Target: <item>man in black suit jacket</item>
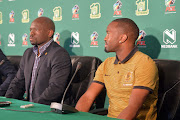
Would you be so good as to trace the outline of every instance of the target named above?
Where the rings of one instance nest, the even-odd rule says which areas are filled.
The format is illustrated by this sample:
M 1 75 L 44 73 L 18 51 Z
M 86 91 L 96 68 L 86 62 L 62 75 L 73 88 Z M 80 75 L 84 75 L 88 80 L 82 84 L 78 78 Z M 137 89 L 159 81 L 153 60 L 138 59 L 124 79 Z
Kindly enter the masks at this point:
M 14 67 L 6 57 L 0 48 L 0 96 L 4 96 L 13 78 L 14 78 L 17 71 L 16 70 Z M 2 76 L 6 78 L 5 81 L 2 81 Z
M 53 33 L 54 35 L 55 27 L 54 22 L 50 19 L 46 17 L 39 17 L 32 22 L 30 29 L 30 43 L 35 46 L 33 48 L 29 48 L 25 51 L 20 63 L 20 67 L 15 78 L 11 83 L 7 92 L 5 96 L 11 98 L 19 99 L 23 99 L 24 92 L 26 91 L 27 96 L 27 100 L 31 102 L 39 103 L 48 105 L 52 102 L 60 102 L 61 100 L 66 87 L 69 81 L 70 73 L 72 68 L 70 56 L 66 50 L 53 41 Z

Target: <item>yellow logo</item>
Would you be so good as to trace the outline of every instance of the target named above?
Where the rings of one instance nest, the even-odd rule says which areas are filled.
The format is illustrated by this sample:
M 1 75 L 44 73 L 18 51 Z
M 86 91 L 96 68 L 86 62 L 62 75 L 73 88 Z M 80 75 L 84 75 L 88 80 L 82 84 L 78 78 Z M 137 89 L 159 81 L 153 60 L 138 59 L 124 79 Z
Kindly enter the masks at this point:
M 55 21 L 61 21 L 62 19 L 62 9 L 59 5 L 57 8 L 56 6 L 53 10 L 54 14 L 53 19 Z
M 0 24 L 4 23 L 3 22 L 2 17 L 2 12 L 0 12 Z
M 26 9 L 22 11 L 22 23 L 28 23 L 29 21 L 29 11 L 30 10 Z
M 90 18 L 92 19 L 96 19 L 101 17 L 100 8 L 100 4 L 98 3 L 93 3 L 90 7 L 91 11 Z
M 148 0 L 137 0 L 136 3 L 137 7 L 136 14 L 137 16 L 144 15 L 148 15 L 149 13 L 148 4 Z

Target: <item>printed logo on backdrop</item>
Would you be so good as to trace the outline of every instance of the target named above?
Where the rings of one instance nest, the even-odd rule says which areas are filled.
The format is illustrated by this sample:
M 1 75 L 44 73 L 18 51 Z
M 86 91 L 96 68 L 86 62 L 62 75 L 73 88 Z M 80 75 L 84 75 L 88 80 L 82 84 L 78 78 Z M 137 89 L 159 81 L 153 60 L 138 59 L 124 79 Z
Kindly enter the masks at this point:
M 79 16 L 78 11 L 79 11 L 79 7 L 80 6 L 76 5 L 72 8 L 72 12 L 73 16 L 72 14 L 72 20 L 79 20 Z
M 4 23 L 3 22 L 2 17 L 2 12 L 0 12 L 0 24 Z
M 53 18 L 54 21 L 61 21 L 62 19 L 62 9 L 59 5 L 57 8 L 56 6 L 53 10 L 54 15 Z
M 161 48 L 178 48 L 178 45 L 175 44 L 176 40 L 176 31 L 173 29 L 170 30 L 166 29 L 163 33 L 163 41 L 165 44 L 166 45 L 161 45 Z
M 14 47 L 15 46 L 14 42 L 15 44 L 15 34 L 14 33 L 10 33 L 8 36 L 8 44 L 9 42 L 8 46 L 10 47 Z
M 29 21 L 29 11 L 30 10 L 26 9 L 22 11 L 22 23 L 28 23 Z
M 60 35 L 57 31 L 56 33 L 53 37 L 53 39 L 56 43 L 60 45 L 60 40 L 59 42 L 60 36 Z
M 148 4 L 148 0 L 138 0 L 136 1 L 137 9 L 135 12 L 137 16 L 146 15 L 150 14 L 149 13 Z
M 90 7 L 91 11 L 90 18 L 92 19 L 96 19 L 101 17 L 100 8 L 100 4 L 98 3 L 93 3 Z
M 113 17 L 122 17 L 122 13 L 120 9 L 121 9 L 122 4 L 123 3 L 119 0 L 113 5 L 113 8 L 114 12 Z
M 77 32 L 72 32 L 71 37 L 71 43 L 70 47 L 80 47 L 79 42 L 79 33 Z
M 95 30 L 91 35 L 90 37 L 91 43 L 90 47 L 98 47 L 98 41 L 96 41 L 99 35 L 98 34 Z
M 3 2 L 3 0 L 0 0 L 0 2 Z
M 28 46 L 28 41 L 27 43 L 28 36 L 25 32 L 24 35 L 22 37 L 22 46 Z
M 1 45 L 1 33 L 0 35 L 0 47 Z
M 10 17 L 9 23 L 14 23 L 14 19 L 15 13 L 13 10 L 9 13 L 9 19 Z
M 146 43 L 145 43 L 144 39 L 146 35 L 145 31 L 141 30 L 140 30 L 138 39 L 136 40 L 138 40 L 136 44 L 138 47 L 146 47 Z
M 12 2 L 10 1 L 16 1 L 14 0 L 8 0 L 8 1 Z
M 41 7 L 38 11 L 38 17 L 41 17 L 43 15 L 44 11 Z
M 166 10 L 165 9 L 165 14 L 174 13 L 176 13 L 175 6 L 174 7 L 175 1 L 176 0 L 165 0 Z

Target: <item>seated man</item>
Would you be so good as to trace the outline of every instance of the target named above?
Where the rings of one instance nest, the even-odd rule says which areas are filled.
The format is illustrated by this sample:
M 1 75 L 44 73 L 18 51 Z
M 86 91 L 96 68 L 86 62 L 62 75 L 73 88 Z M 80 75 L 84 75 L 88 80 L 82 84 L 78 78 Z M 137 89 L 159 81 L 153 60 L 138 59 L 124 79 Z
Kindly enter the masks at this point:
M 27 99 L 31 102 L 39 103 L 48 105 L 52 102 L 60 102 L 61 100 L 66 87 L 69 81 L 70 73 L 72 68 L 70 56 L 66 50 L 53 41 L 53 37 L 55 29 L 55 27 L 54 22 L 50 19 L 46 17 L 39 17 L 32 22 L 30 29 L 30 41 L 33 46 L 35 47 L 29 48 L 25 51 L 20 63 L 20 67 L 15 78 L 12 81 L 5 96 L 9 98 L 23 99 L 24 92 L 26 91 L 27 95 Z
M 111 22 L 108 26 L 106 32 L 108 33 L 104 39 L 105 43 L 105 52 L 115 52 L 117 57 L 111 57 L 106 59 L 99 67 L 97 71 L 93 82 L 90 86 L 86 92 L 79 100 L 75 108 L 79 110 L 84 112 L 88 111 L 95 98 L 99 94 L 103 87 L 106 87 L 109 100 L 108 117 L 130 120 L 134 119 L 143 120 L 156 120 L 157 114 L 157 110 L 156 106 L 158 94 L 157 95 L 158 87 L 158 71 L 154 61 L 148 56 L 139 51 L 137 47 L 135 46 L 135 42 L 138 37 L 139 33 L 139 29 L 135 23 L 131 20 L 127 18 L 120 18 L 122 19 L 117 19 Z
M 17 71 L 16 70 L 14 67 L 6 57 L 0 48 L 0 96 L 4 96 L 13 78 L 14 78 Z M 2 81 L 2 76 L 6 78 L 5 81 Z

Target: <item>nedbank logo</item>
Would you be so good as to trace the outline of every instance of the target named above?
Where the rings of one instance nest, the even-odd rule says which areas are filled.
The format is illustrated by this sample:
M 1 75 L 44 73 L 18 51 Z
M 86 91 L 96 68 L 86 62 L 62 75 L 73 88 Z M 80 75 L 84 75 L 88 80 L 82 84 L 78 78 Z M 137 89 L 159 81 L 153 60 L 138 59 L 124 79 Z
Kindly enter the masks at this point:
M 15 34 L 14 33 L 10 33 L 8 36 L 8 44 L 9 42 L 8 46 L 10 46 L 14 47 L 15 46 L 14 42 L 15 44 Z
M 91 46 L 89 47 L 98 47 L 98 41 L 94 41 L 97 40 L 98 36 L 99 36 L 97 32 L 95 30 L 91 35 L 90 37 L 91 41 Z
M 71 37 L 71 43 L 70 47 L 80 47 L 79 42 L 79 33 L 77 32 L 72 32 Z
M 30 10 L 26 9 L 22 11 L 22 23 L 28 23 L 29 21 L 29 11 Z
M 56 6 L 53 10 L 54 14 L 53 19 L 55 21 L 61 21 L 62 19 L 62 9 L 59 5 L 57 8 Z
M 60 40 L 59 42 L 60 36 L 60 35 L 57 31 L 56 33 L 53 37 L 53 39 L 56 43 L 60 45 Z
M 136 12 L 135 12 L 137 16 L 146 15 L 150 14 L 149 13 L 148 4 L 148 0 L 137 0 L 136 2 L 137 8 Z
M 96 19 L 101 17 L 100 8 L 100 4 L 98 3 L 93 3 L 90 7 L 91 11 L 90 18 L 92 19 Z
M 145 41 L 142 39 L 144 39 L 146 35 L 145 31 L 141 30 L 140 30 L 138 39 L 137 44 L 138 47 L 146 47 Z
M 41 17 L 43 15 L 44 11 L 41 7 L 38 11 L 38 17 Z
M 161 48 L 178 48 L 178 46 L 173 44 L 176 42 L 176 31 L 173 29 L 170 30 L 166 29 L 163 33 L 163 41 L 165 44 L 166 45 L 161 45 Z
M 121 17 L 122 15 L 122 13 L 120 9 L 122 5 L 122 2 L 119 0 L 113 5 L 113 8 L 114 12 L 113 17 Z
M 78 11 L 79 11 L 79 7 L 80 6 L 76 5 L 72 8 L 72 12 L 73 16 L 72 14 L 72 20 L 79 20 L 79 16 Z
M 165 14 L 174 13 L 176 13 L 175 6 L 173 6 L 175 2 L 175 0 L 165 0 L 166 10 L 165 9 Z
M 0 24 L 4 23 L 3 22 L 2 17 L 2 12 L 0 12 Z

